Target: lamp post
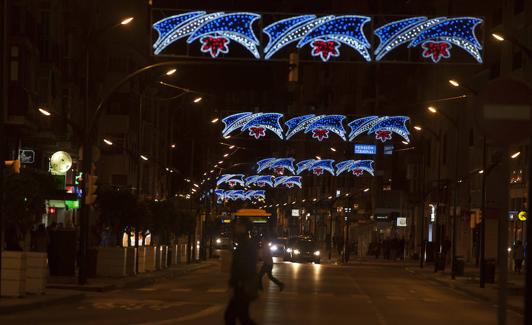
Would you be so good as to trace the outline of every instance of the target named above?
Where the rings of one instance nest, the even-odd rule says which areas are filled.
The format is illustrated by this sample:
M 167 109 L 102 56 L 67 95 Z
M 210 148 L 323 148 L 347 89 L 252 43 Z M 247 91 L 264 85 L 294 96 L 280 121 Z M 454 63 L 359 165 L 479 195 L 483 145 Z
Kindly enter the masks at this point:
M 419 132 L 427 131 L 438 142 L 437 169 L 437 197 L 436 212 L 437 214 L 441 196 L 440 188 L 441 176 L 441 152 L 442 148 L 441 143 L 441 130 L 438 131 L 438 133 L 429 128 L 417 125 L 413 128 Z M 426 248 L 424 241 L 424 218 L 425 220 L 424 212 L 425 192 L 422 195 L 422 207 L 421 231 L 422 249 L 420 259 L 420 268 L 423 268 L 424 264 L 424 257 Z M 427 109 L 432 112 L 438 112 L 435 108 L 430 105 Z M 439 216 L 437 216 L 436 223 L 437 225 L 439 222 Z M 437 265 L 435 261 L 435 270 L 437 270 Z M 438 225 L 436 228 L 438 229 Z
M 434 114 L 439 114 L 445 118 L 454 127 L 455 131 L 455 160 L 454 181 L 453 204 L 453 215 L 452 219 L 451 246 L 451 278 L 455 280 L 456 274 L 456 267 L 455 263 L 456 255 L 456 241 L 457 215 L 458 207 L 457 209 L 458 199 L 458 166 L 459 158 L 458 160 L 459 152 L 459 130 L 458 121 L 454 119 L 449 116 L 444 112 L 433 107 L 429 107 L 429 111 Z M 450 84 L 456 87 L 461 85 L 457 81 L 453 80 L 449 80 Z

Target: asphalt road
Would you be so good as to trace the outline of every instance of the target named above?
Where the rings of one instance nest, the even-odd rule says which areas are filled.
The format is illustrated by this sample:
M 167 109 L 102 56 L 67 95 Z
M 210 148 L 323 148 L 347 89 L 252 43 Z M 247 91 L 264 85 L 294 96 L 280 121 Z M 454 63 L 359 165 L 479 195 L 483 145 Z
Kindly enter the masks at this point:
M 265 291 L 252 307 L 252 315 L 258 324 L 341 324 L 385 325 L 400 324 L 447 325 L 452 324 L 483 325 L 496 324 L 496 307 L 434 283 L 418 278 L 398 265 L 367 264 L 348 266 L 280 263 L 275 265 L 274 274 L 286 283 L 286 289 L 282 292 L 272 283 L 265 284 Z M 165 280 L 149 287 L 119 290 L 106 293 L 93 293 L 86 299 L 79 303 L 64 304 L 0 317 L 0 324 L 151 324 L 155 325 L 170 324 L 222 324 L 224 308 L 229 296 L 226 285 L 227 274 L 221 273 L 218 268 L 212 267 L 194 272 L 172 280 Z M 521 316 L 509 311 L 508 325 L 519 325 L 523 323 Z

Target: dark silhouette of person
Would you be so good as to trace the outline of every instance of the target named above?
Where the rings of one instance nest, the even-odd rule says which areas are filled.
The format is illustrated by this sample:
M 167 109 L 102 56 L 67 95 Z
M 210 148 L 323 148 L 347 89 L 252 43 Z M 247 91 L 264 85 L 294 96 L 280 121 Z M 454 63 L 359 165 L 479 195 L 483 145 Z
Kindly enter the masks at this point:
M 521 272 L 523 262 L 525 254 L 524 249 L 522 242 L 518 240 L 515 244 L 513 250 L 514 267 L 514 271 L 520 274 Z
M 256 268 L 257 266 L 257 251 L 256 246 L 252 241 L 249 236 L 251 229 L 251 223 L 246 220 L 238 220 L 235 224 L 233 231 L 236 248 L 233 253 L 233 257 L 230 274 L 229 285 L 233 290 L 233 294 L 226 309 L 224 316 L 225 324 L 230 325 L 236 324 L 237 319 L 244 325 L 250 325 L 257 324 L 250 318 L 249 311 L 250 303 L 258 297 L 258 280 Z
M 284 288 L 284 284 L 281 281 L 274 277 L 272 273 L 273 267 L 273 259 L 270 247 L 267 243 L 267 240 L 263 239 L 261 246 L 261 253 L 260 255 L 263 261 L 263 263 L 259 272 L 258 279 L 259 277 L 259 282 L 258 286 L 261 291 L 263 288 L 262 283 L 262 279 L 265 274 L 267 274 L 268 278 L 278 286 L 281 292 Z

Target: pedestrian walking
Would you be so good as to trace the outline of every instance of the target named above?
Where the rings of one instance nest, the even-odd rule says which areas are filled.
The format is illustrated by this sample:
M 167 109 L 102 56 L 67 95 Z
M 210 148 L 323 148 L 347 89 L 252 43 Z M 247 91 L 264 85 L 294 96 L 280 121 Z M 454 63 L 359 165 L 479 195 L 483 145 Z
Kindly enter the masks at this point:
M 262 280 L 263 276 L 267 273 L 268 278 L 278 286 L 281 292 L 284 288 L 284 284 L 281 281 L 274 277 L 272 273 L 273 267 L 273 259 L 270 247 L 267 243 L 267 241 L 263 239 L 262 243 L 261 241 L 260 255 L 263 261 L 263 263 L 259 272 L 258 278 L 260 279 L 258 284 L 259 290 L 263 290 Z
M 513 252 L 514 266 L 514 271 L 518 273 L 519 275 L 521 272 L 522 266 L 524 258 L 524 246 L 523 246 L 521 241 L 517 240 L 514 246 Z
M 229 285 L 233 290 L 233 294 L 224 314 L 225 325 L 236 325 L 237 318 L 242 325 L 250 325 L 257 324 L 250 318 L 249 311 L 250 303 L 258 297 L 258 284 L 256 267 L 257 265 L 257 249 L 249 237 L 249 233 L 251 229 L 251 223 L 244 221 L 237 221 L 233 229 L 234 239 L 237 244 L 236 248 L 233 253 L 233 258 L 231 267 Z

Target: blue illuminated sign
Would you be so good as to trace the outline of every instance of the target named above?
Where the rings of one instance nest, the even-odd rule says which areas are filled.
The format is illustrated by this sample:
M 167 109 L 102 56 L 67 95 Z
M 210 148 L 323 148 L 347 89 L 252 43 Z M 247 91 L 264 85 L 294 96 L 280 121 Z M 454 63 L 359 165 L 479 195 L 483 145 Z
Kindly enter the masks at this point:
M 354 147 L 354 153 L 357 154 L 375 155 L 376 153 L 376 145 L 364 144 L 355 144 Z

